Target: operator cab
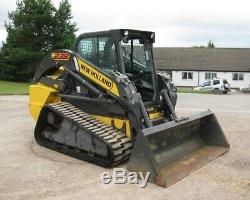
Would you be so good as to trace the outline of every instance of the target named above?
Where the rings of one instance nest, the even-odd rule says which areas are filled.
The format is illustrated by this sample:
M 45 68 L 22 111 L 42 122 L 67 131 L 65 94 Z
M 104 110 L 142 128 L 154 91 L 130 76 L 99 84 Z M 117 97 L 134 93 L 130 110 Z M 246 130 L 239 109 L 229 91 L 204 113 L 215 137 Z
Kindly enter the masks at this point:
M 112 73 L 117 71 L 128 76 L 131 81 L 133 81 L 137 89 L 138 93 L 140 93 L 145 104 L 151 104 L 156 101 L 156 81 L 155 65 L 153 57 L 153 45 L 155 38 L 154 32 L 148 32 L 135 30 L 123 29 L 117 29 L 119 30 L 114 30 L 90 33 L 86 33 L 82 34 L 77 38 L 75 47 L 77 52 L 84 58 L 88 61 L 100 68 L 107 73 Z

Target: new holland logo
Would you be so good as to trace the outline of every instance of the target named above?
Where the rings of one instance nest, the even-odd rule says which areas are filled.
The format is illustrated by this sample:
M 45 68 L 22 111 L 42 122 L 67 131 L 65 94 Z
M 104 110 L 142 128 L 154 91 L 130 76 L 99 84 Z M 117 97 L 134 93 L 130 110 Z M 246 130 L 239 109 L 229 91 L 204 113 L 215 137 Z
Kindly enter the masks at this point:
M 84 63 L 82 62 L 80 62 L 80 67 L 81 71 L 91 79 L 94 79 L 98 81 L 96 82 L 108 89 L 111 90 L 113 86 L 113 82 L 97 71 L 98 70 L 93 69 Z

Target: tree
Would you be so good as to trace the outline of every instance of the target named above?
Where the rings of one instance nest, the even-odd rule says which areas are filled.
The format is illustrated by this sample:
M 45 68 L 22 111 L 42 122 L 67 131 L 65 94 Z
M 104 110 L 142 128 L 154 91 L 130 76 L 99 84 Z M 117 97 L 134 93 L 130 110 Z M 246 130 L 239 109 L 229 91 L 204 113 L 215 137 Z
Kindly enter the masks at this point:
M 71 22 L 72 18 L 71 11 L 71 7 L 67 0 L 62 0 L 57 10 L 50 0 L 17 0 L 17 7 L 15 11 L 9 13 L 9 23 L 5 23 L 5 27 L 8 34 L 6 41 L 3 45 L 2 50 L 0 53 L 0 79 L 23 81 L 29 80 L 33 75 L 39 61 L 49 50 L 56 48 L 72 48 L 75 38 L 76 24 Z
M 57 48 L 69 48 L 69 49 L 73 48 L 73 46 L 75 39 L 76 23 L 72 23 L 71 21 L 73 17 L 71 13 L 71 6 L 68 2 L 68 0 L 63 0 L 60 4 L 59 8 L 55 14 L 56 24 L 54 27 L 54 42 L 53 40 L 54 46 L 52 46 L 56 49 Z
M 193 46 L 193 48 L 206 48 L 206 46 L 201 45 L 199 46 Z
M 207 48 L 215 48 L 215 45 L 213 41 L 212 43 L 211 39 L 208 43 Z
M 193 46 L 193 48 L 215 48 L 215 46 L 214 41 L 213 43 L 210 39 L 207 45 L 207 46 L 202 45 L 198 46 Z

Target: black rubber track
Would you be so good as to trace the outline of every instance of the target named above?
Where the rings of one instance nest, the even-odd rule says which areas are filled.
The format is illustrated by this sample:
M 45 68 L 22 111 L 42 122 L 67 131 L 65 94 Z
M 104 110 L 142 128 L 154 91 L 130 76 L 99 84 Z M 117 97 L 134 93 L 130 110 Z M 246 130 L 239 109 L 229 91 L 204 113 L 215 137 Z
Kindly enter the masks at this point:
M 105 167 L 109 167 L 117 165 L 129 159 L 132 149 L 132 145 L 131 141 L 127 138 L 125 134 L 118 130 L 101 122 L 90 115 L 84 112 L 78 108 L 66 102 L 62 102 L 58 103 L 50 104 L 44 106 L 41 111 L 36 125 L 34 135 L 36 140 L 38 144 L 42 146 L 56 151 L 76 158 L 82 160 L 99 165 Z M 107 157 L 103 157 L 99 155 L 94 155 L 81 149 L 56 142 L 44 137 L 42 134 L 47 125 L 47 114 L 50 112 L 54 112 L 62 118 L 69 120 L 73 124 L 79 128 L 90 133 L 95 137 L 97 137 L 101 140 L 106 143 L 109 152 Z M 96 128 L 91 127 L 91 131 L 88 127 L 95 123 Z

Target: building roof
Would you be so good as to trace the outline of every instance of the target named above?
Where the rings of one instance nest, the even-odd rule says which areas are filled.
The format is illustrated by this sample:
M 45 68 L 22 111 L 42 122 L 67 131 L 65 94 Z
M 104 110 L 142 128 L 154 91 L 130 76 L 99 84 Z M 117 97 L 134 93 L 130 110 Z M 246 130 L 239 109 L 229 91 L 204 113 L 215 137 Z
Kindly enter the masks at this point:
M 158 69 L 167 70 L 177 70 L 204 71 L 225 71 L 246 72 L 250 72 L 250 48 L 184 48 L 156 47 L 154 49 L 157 66 Z

